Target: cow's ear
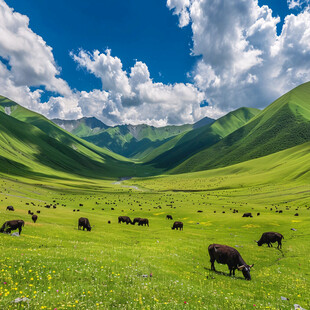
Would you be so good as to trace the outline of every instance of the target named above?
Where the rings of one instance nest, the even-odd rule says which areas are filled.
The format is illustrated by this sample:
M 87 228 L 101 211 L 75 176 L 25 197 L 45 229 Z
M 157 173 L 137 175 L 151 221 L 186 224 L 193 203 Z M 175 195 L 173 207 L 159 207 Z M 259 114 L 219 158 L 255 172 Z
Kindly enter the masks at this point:
M 251 268 L 255 265 L 253 264 L 248 266 L 250 267 Z
M 245 267 L 244 265 L 236 267 L 238 268 L 238 270 L 242 271 Z

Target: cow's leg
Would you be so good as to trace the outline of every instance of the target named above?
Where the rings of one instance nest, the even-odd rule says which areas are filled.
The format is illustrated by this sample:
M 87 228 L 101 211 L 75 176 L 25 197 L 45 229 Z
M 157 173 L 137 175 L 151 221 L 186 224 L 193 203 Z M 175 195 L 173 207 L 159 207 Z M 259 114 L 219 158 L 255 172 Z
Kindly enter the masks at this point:
M 19 235 L 21 235 L 22 227 L 20 225 L 19 230 Z
M 215 271 L 214 261 L 216 261 L 214 259 L 210 259 L 211 265 L 211 270 Z
M 270 243 L 268 243 L 268 247 L 270 247 Z

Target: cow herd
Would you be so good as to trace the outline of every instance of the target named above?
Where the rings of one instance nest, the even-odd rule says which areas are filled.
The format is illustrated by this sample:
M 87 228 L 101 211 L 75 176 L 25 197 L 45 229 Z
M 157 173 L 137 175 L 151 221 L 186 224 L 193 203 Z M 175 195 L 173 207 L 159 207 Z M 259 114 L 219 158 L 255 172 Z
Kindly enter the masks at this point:
M 251 280 L 250 270 L 254 264 L 250 265 L 247 264 L 236 249 L 226 245 L 214 244 L 210 244 L 208 249 L 211 265 L 211 270 L 215 271 L 214 261 L 221 264 L 227 264 L 231 275 L 235 275 L 235 269 L 242 271 L 243 275 L 246 280 Z M 268 247 L 272 247 L 272 243 L 278 242 L 277 249 L 282 249 L 282 239 L 284 239 L 282 234 L 275 232 L 265 232 L 257 242 L 258 246 L 262 246 L 264 244 L 268 244 Z M 25 223 L 23 220 L 11 220 L 5 222 L 0 229 L 0 233 L 10 233 L 14 230 L 18 230 L 20 235 Z M 149 219 L 137 217 L 132 220 L 127 216 L 118 216 L 118 224 L 124 223 L 133 225 L 138 224 L 138 226 L 149 226 Z M 91 231 L 93 226 L 91 226 L 88 218 L 82 217 L 78 219 L 78 230 L 83 230 Z M 170 229 L 175 230 L 183 230 L 183 223 L 179 221 L 175 221 Z M 39 217 L 28 209 L 28 214 L 32 216 L 32 220 L 35 224 L 38 218 Z M 242 217 L 252 217 L 252 213 L 244 213 Z M 9 211 L 14 211 L 14 206 L 9 206 L 5 209 Z M 171 215 L 166 215 L 166 219 L 171 220 L 173 219 Z M 40 214 L 40 211 L 36 212 Z

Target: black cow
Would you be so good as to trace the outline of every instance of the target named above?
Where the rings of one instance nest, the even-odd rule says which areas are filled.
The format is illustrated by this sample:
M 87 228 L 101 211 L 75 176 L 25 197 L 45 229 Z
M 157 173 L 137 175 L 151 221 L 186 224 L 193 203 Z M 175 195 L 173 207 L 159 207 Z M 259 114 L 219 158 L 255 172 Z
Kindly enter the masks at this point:
M 134 223 L 139 223 L 139 222 L 141 218 L 134 218 L 134 219 L 131 224 L 134 225 L 136 224 Z
M 235 275 L 235 269 L 242 271 L 244 276 L 246 280 L 251 280 L 250 270 L 253 266 L 255 264 L 249 265 L 247 265 L 237 250 L 227 245 L 212 244 L 208 246 L 209 256 L 210 254 L 211 270 L 215 271 L 214 262 L 217 261 L 217 263 L 223 264 L 227 264 L 230 272 L 230 276 L 232 275 L 231 274 Z
M 13 206 L 7 206 L 6 210 L 9 211 L 15 211 Z
M 36 222 L 38 218 L 39 217 L 35 214 L 32 215 L 32 220 L 35 224 Z
M 253 217 L 251 213 L 244 213 L 242 217 Z
M 175 221 L 177 222 L 174 222 L 172 229 L 171 227 L 172 230 L 176 229 L 179 230 L 177 229 L 183 230 L 183 223 L 181 222 Z
M 19 234 L 21 234 L 22 228 L 24 225 L 24 221 L 22 220 L 12 220 L 10 221 L 6 221 L 0 229 L 0 233 L 11 233 L 12 229 L 13 230 L 19 229 Z
M 147 226 L 145 225 L 149 226 L 149 220 L 145 218 L 140 218 L 138 222 L 138 226 L 142 226 L 144 225 Z
M 173 217 L 171 215 L 167 215 L 166 218 L 166 219 L 173 220 Z
M 278 242 L 278 244 L 277 249 L 282 248 L 282 242 L 281 244 L 282 239 L 284 239 L 283 235 L 279 233 L 275 232 L 267 232 L 263 233 L 259 241 L 257 241 L 258 246 L 262 246 L 264 244 L 268 244 L 268 247 L 272 247 L 272 243 Z
M 87 231 L 91 231 L 92 228 L 88 219 L 89 218 L 85 218 L 81 217 L 80 219 L 79 217 L 78 224 L 78 230 L 82 229 L 80 228 L 83 227 L 83 231 L 84 231 L 86 227 Z
M 132 223 L 131 219 L 127 216 L 119 216 L 118 219 L 118 223 L 126 223 L 128 226 L 128 224 L 132 224 Z
M 33 212 L 30 210 L 28 210 L 28 214 L 31 215 L 33 215 Z

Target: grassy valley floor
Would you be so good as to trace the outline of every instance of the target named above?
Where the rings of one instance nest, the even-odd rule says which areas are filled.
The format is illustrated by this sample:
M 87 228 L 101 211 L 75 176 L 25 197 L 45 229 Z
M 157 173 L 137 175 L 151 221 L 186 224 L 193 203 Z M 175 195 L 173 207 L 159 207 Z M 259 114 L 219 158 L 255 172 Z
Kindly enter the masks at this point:
M 26 223 L 20 238 L 0 233 L 0 309 L 176 309 L 184 308 L 193 309 L 292 309 L 296 303 L 306 309 L 310 308 L 309 286 L 310 274 L 309 268 L 310 236 L 310 186 L 305 182 L 296 182 L 246 186 L 242 180 L 231 179 L 233 183 L 241 186 L 228 186 L 231 177 L 204 172 L 204 177 L 198 174 L 145 179 L 134 179 L 115 184 L 111 181 L 91 181 L 79 180 L 54 183 L 27 184 L 18 179 L 2 178 L 0 184 L 0 224 L 12 219 L 23 219 Z M 251 271 L 252 281 L 245 281 L 241 272 L 236 271 L 236 277 L 228 277 L 228 266 L 215 263 L 218 272 L 211 271 L 207 246 L 212 243 L 226 244 L 237 248 L 248 264 L 255 264 Z M 284 234 L 283 251 L 265 246 L 258 247 L 255 241 L 259 239 L 262 232 L 275 231 Z M 149 218 L 150 227 L 141 227 L 117 223 L 118 215 Z M 94 226 L 91 232 L 77 230 L 78 217 L 87 217 Z M 184 222 L 184 231 L 170 230 L 174 220 Z M 37 223 L 33 225 L 28 209 L 35 211 L 40 210 Z M 29 302 L 13 303 L 15 298 L 27 297 Z M 252 212 L 254 218 L 242 218 L 243 212 Z M 16 212 L 5 211 L 7 205 L 13 205 Z M 46 204 L 55 204 L 57 208 L 44 208 Z M 165 219 L 167 214 L 173 215 L 173 221 Z M 134 189 L 122 185 L 139 187 Z M 233 209 L 237 209 L 239 213 L 233 213 Z

